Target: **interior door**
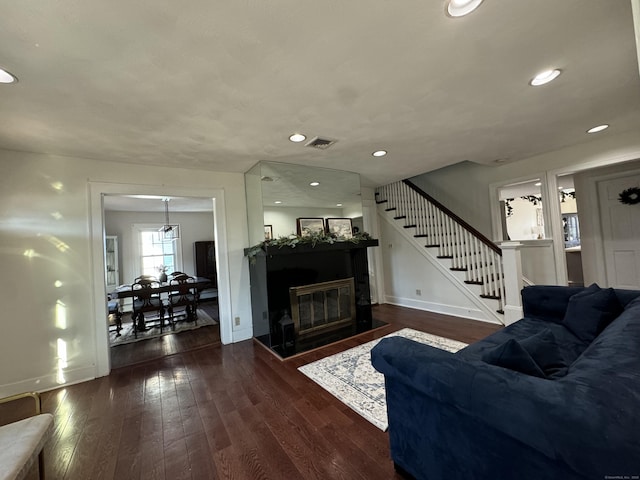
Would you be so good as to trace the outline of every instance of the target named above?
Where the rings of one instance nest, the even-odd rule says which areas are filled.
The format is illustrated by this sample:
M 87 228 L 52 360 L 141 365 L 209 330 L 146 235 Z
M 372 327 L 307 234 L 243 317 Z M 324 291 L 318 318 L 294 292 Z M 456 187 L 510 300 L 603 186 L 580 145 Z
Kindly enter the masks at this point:
M 629 205 L 619 202 L 619 195 L 624 189 L 640 186 L 640 175 L 618 178 L 599 182 L 598 187 L 606 273 L 608 286 L 616 288 L 631 289 L 640 289 L 640 204 Z

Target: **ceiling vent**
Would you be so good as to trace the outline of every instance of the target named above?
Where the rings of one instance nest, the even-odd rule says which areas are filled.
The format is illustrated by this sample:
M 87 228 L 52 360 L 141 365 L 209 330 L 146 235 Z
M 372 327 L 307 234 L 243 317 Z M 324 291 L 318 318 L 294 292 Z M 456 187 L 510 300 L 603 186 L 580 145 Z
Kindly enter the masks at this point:
M 326 149 L 336 143 L 336 140 L 326 138 L 316 137 L 312 139 L 312 140 L 305 144 L 305 146 L 320 149 Z

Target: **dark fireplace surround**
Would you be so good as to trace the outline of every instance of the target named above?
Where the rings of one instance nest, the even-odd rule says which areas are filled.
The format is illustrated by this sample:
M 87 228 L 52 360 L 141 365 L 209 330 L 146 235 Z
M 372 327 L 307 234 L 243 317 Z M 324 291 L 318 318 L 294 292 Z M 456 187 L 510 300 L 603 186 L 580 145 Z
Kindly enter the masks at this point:
M 353 298 L 349 300 L 355 308 L 355 319 L 349 326 L 343 320 L 339 326 L 347 336 L 372 329 L 372 321 L 367 248 L 379 245 L 377 239 L 360 241 L 356 243 L 344 241 L 331 244 L 301 245 L 294 247 L 277 247 L 266 245 L 249 263 L 250 271 L 252 314 L 254 338 L 281 356 L 286 357 L 324 343 L 313 336 L 297 337 L 292 318 L 292 295 L 296 288 L 317 284 L 332 285 L 324 283 L 353 279 Z M 326 328 L 330 332 L 337 328 Z M 320 334 L 324 329 L 318 329 Z

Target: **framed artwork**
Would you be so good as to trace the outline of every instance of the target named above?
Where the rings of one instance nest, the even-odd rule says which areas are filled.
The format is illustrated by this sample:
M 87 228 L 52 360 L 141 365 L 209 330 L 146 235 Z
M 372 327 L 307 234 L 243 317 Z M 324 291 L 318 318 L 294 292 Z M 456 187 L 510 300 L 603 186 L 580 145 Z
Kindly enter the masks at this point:
M 353 238 L 352 221 L 350 218 L 326 218 L 326 230 L 328 234 L 338 237 L 347 238 Z
M 265 240 L 272 240 L 273 238 L 273 230 L 272 225 L 264 225 L 264 232 Z
M 309 236 L 313 234 L 322 234 L 324 231 L 324 218 L 296 218 L 297 230 L 297 234 L 300 236 Z

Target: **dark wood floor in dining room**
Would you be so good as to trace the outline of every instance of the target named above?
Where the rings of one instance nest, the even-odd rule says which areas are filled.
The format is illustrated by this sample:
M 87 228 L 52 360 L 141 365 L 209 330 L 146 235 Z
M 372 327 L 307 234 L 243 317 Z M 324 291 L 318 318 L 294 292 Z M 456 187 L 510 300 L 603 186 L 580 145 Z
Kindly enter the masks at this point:
M 471 343 L 497 330 L 495 325 L 382 304 L 373 308 L 375 317 L 390 324 L 377 330 L 283 361 L 252 339 L 223 347 L 219 342 L 114 370 L 109 376 L 44 393 L 42 409 L 55 415 L 55 431 L 44 451 L 48 479 L 323 479 L 381 479 L 400 478 L 394 472 L 388 449 L 388 436 L 296 370 L 298 366 L 385 335 L 401 328 L 408 327 Z

